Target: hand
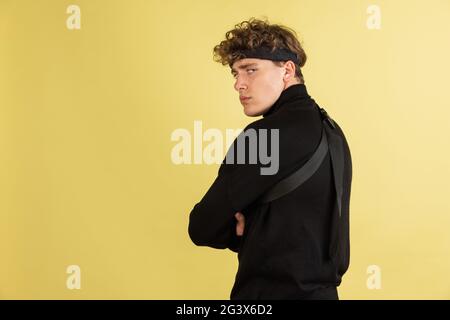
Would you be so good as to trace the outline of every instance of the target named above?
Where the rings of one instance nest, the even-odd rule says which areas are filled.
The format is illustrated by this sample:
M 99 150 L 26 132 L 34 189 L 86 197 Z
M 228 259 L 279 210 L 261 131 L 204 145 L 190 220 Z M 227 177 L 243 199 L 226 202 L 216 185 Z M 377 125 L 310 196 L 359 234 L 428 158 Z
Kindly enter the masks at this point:
M 243 214 L 239 212 L 238 211 L 235 215 L 235 217 L 237 221 L 236 228 L 236 232 L 237 236 L 242 236 L 244 232 L 245 222 L 245 218 Z

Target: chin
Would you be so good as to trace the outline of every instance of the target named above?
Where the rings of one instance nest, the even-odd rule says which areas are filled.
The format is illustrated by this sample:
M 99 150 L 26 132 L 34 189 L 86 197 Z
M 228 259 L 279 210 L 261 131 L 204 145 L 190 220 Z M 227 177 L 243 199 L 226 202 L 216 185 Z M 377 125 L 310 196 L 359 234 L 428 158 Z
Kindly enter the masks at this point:
M 270 108 L 245 108 L 244 106 L 244 114 L 250 117 L 255 117 L 260 116 L 267 112 Z
M 250 117 L 256 117 L 262 115 L 263 113 L 262 111 L 257 109 L 253 108 L 247 106 L 246 108 L 244 105 L 244 114 Z
M 250 117 L 256 117 L 261 115 L 263 113 L 259 112 L 246 110 L 244 108 L 244 114 Z

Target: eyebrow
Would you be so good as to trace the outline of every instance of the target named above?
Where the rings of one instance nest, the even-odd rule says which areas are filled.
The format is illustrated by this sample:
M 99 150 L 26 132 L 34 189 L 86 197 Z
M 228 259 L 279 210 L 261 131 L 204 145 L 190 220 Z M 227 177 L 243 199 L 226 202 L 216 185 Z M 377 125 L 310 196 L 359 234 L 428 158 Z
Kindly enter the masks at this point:
M 251 66 L 257 66 L 257 63 L 247 63 L 249 64 L 244 64 L 238 67 L 238 69 L 244 69 Z M 231 72 L 232 74 L 236 72 L 237 71 L 233 68 L 232 67 Z

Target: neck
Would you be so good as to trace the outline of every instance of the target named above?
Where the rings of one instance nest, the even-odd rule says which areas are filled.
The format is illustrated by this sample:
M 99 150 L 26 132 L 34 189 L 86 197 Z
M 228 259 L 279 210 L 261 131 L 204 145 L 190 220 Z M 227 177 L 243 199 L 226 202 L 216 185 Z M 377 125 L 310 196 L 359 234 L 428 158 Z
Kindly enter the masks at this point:
M 292 79 L 294 80 L 291 80 L 285 83 L 284 89 L 282 90 L 284 90 L 292 86 L 293 85 L 299 84 L 303 84 L 302 82 L 296 79 Z

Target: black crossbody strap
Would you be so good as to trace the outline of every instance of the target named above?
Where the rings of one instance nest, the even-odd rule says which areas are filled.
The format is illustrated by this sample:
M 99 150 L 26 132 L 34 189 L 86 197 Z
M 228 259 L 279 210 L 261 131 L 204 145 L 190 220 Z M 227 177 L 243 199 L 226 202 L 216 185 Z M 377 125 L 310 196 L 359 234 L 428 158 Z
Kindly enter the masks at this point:
M 297 188 L 306 181 L 317 171 L 324 159 L 327 153 L 328 149 L 328 143 L 326 134 L 324 128 L 322 131 L 322 137 L 320 143 L 318 147 L 311 158 L 299 169 L 295 172 L 286 178 L 280 181 L 265 194 L 264 194 L 260 200 L 260 203 L 267 203 L 277 199 L 290 192 Z
M 328 151 L 330 152 L 331 159 L 333 170 L 333 178 L 335 186 L 339 216 L 341 216 L 343 185 L 344 155 L 342 139 L 336 131 L 336 127 L 334 122 L 328 115 L 324 109 L 317 106 L 320 110 L 323 124 L 322 135 L 319 145 L 310 159 L 298 170 L 279 182 L 268 191 L 259 199 L 258 203 L 267 203 L 275 200 L 281 197 L 297 188 L 310 178 L 318 169 L 322 163 Z

